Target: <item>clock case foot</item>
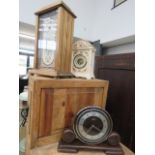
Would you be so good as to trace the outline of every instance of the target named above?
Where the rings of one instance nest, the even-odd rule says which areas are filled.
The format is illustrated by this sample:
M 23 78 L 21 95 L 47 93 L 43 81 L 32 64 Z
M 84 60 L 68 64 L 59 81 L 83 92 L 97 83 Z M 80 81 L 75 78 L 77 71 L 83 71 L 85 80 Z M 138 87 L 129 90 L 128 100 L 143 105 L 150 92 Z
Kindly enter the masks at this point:
M 76 153 L 80 151 L 80 150 L 93 151 L 102 151 L 107 154 L 105 155 L 124 155 L 124 153 L 119 143 L 117 146 L 111 146 L 107 143 L 106 142 L 98 145 L 88 145 L 83 143 L 76 139 L 75 141 L 70 144 L 63 142 L 63 140 L 60 141 L 58 145 L 58 152 L 71 153 Z
M 120 137 L 118 133 L 114 132 L 111 133 L 106 141 L 102 143 L 95 145 L 91 145 L 83 143 L 79 140 L 75 138 L 74 139 L 73 131 L 71 129 L 67 129 L 64 131 L 64 135 L 63 135 L 61 140 L 59 141 L 58 148 L 57 147 L 58 152 L 71 153 L 76 153 L 81 150 L 92 151 L 98 151 L 106 153 L 106 155 L 124 155 L 124 153 L 120 144 Z

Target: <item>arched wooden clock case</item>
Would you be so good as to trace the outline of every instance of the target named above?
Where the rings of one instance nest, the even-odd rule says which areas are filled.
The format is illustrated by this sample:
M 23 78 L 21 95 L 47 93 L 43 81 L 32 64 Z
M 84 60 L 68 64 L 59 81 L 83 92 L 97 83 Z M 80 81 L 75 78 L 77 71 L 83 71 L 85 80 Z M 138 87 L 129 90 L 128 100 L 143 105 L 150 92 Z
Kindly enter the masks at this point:
M 124 153 L 120 145 L 120 137 L 118 133 L 114 132 L 112 132 L 113 123 L 111 117 L 107 111 L 95 106 L 90 106 L 84 108 L 77 113 L 74 120 L 72 128 L 66 129 L 64 131 L 62 138 L 59 143 L 58 147 L 58 151 L 61 152 L 70 152 L 75 153 L 79 151 L 80 150 L 89 150 L 102 151 L 106 153 L 108 155 L 124 155 Z

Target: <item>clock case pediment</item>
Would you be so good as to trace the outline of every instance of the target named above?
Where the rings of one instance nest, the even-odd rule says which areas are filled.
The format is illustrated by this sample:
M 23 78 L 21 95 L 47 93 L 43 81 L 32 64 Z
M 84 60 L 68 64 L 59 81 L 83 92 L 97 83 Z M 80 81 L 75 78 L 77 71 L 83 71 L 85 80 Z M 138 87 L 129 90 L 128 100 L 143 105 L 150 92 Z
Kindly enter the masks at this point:
M 96 50 L 91 43 L 88 42 L 83 40 L 78 40 L 80 41 L 76 41 L 73 45 L 73 50 L 89 50 L 93 52 L 97 51 Z

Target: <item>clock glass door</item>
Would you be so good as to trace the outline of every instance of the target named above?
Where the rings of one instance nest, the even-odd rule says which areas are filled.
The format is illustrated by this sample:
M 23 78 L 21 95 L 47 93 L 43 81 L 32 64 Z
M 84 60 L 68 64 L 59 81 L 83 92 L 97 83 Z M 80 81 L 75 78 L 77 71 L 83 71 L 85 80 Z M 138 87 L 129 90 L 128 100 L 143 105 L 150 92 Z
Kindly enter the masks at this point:
M 38 67 L 41 68 L 54 68 L 55 64 L 54 57 L 55 57 L 56 47 L 56 41 L 57 23 L 57 10 L 51 12 L 49 12 L 40 16 L 39 17 L 39 24 L 38 41 Z

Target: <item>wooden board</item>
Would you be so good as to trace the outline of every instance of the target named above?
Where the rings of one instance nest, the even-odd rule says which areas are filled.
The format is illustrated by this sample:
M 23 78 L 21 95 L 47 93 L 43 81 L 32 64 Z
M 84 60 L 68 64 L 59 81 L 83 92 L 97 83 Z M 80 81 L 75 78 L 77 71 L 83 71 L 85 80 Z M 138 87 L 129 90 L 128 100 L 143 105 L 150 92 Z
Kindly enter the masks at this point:
M 57 152 L 57 145 L 59 144 L 55 143 L 57 144 L 48 145 L 43 147 L 37 148 L 31 150 L 29 155 L 106 155 L 105 153 L 96 151 L 81 151 L 77 153 L 61 153 Z M 134 155 L 134 153 L 130 151 L 127 147 L 121 144 L 122 147 L 124 152 L 124 155 Z
M 33 76 L 33 74 L 45 76 L 52 77 L 57 77 L 58 75 L 56 71 L 54 70 L 50 70 L 50 73 L 48 69 L 31 69 L 30 71 L 29 69 L 29 74 L 32 74 Z M 37 61 L 36 60 L 36 62 L 37 62 Z
M 98 152 L 98 151 L 106 153 L 108 155 L 124 155 L 124 151 L 123 151 L 121 146 L 119 144 L 114 146 L 108 144 L 108 142 L 106 142 L 96 145 L 89 145 L 82 143 L 78 140 L 77 139 L 75 140 L 71 143 L 72 144 L 66 143 L 62 140 L 59 142 L 58 147 L 58 152 L 69 153 L 76 153 L 82 150 L 89 151 L 94 151 Z
M 34 75 L 34 74 L 40 76 L 50 77 L 54 78 L 58 77 L 56 78 L 71 78 L 76 77 L 71 73 L 64 73 L 60 72 L 62 73 L 59 72 L 59 73 L 55 70 L 50 70 L 49 72 L 49 69 L 31 69 L 30 71 L 29 69 L 29 74 Z
M 63 7 L 60 7 L 58 10 L 58 23 L 57 40 L 56 58 L 55 65 L 55 70 L 57 70 L 59 72 L 67 72 L 67 73 L 71 72 L 71 67 L 72 49 L 73 36 L 74 24 L 74 18 L 69 14 L 68 13 Z
M 31 75 L 29 81 L 29 107 L 30 105 L 29 114 L 29 118 L 28 122 L 27 135 L 28 143 L 27 148 L 28 150 L 37 146 L 47 145 L 51 143 L 58 142 L 62 134 L 62 132 L 66 127 L 70 127 L 73 121 L 75 114 L 82 108 L 92 105 L 98 106 L 104 108 L 106 103 L 107 94 L 108 88 L 108 81 L 103 80 L 99 80 L 93 79 L 95 80 L 73 79 L 54 79 L 42 77 L 34 76 Z

